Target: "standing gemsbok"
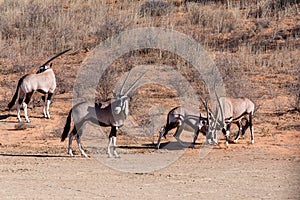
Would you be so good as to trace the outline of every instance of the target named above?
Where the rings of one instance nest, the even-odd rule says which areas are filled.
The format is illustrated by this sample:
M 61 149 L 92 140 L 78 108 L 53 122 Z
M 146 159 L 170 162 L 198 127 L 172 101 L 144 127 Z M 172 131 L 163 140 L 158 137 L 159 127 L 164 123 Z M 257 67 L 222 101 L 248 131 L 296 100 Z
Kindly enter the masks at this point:
M 52 68 L 51 69 L 52 64 L 49 64 L 50 62 L 59 56 L 71 50 L 72 49 L 68 49 L 58 54 L 50 59 L 42 65 L 36 74 L 28 74 L 19 79 L 17 87 L 14 95 L 11 101 L 8 105 L 9 111 L 13 107 L 18 97 L 17 110 L 17 117 L 19 122 L 21 122 L 20 112 L 21 104 L 23 103 L 24 114 L 26 122 L 30 122 L 27 113 L 27 106 L 34 92 L 37 91 L 45 95 L 43 96 L 44 104 L 44 110 L 43 108 L 45 118 L 50 118 L 49 109 L 50 104 L 52 96 L 56 87 L 56 82 L 55 75 Z M 46 97 L 47 94 L 47 99 Z
M 73 115 L 74 126 L 69 136 L 68 152 L 70 156 L 73 156 L 72 149 L 71 149 L 73 137 L 76 136 L 78 146 L 83 156 L 87 157 L 87 155 L 82 148 L 80 140 L 82 135 L 83 127 L 86 122 L 91 122 L 99 125 L 105 127 L 112 127 L 109 136 L 109 142 L 107 148 L 107 153 L 110 158 L 111 156 L 110 149 L 111 143 L 113 146 L 113 154 L 115 157 L 119 157 L 116 150 L 116 143 L 117 129 L 123 125 L 129 113 L 129 99 L 128 94 L 145 74 L 146 72 L 141 75 L 130 87 L 127 92 L 123 93 L 124 87 L 127 80 L 131 73 L 129 72 L 121 88 L 119 95 L 114 95 L 114 97 L 109 101 L 98 104 L 95 103 L 83 102 L 76 105 L 71 109 L 68 115 L 64 130 L 61 136 L 61 141 L 64 141 L 67 137 L 69 133 L 71 126 L 71 119 Z
M 228 141 L 230 134 L 230 127 L 232 123 L 238 124 L 237 125 L 239 130 L 238 131 L 237 135 L 234 140 L 234 144 L 238 142 L 240 135 L 241 130 L 243 135 L 248 127 L 250 127 L 251 139 L 251 143 L 254 144 L 254 140 L 253 125 L 252 120 L 253 122 L 253 115 L 255 107 L 253 102 L 247 98 L 237 98 L 223 97 L 219 98 L 217 97 L 219 111 L 221 119 L 215 118 L 216 122 L 222 127 L 222 131 L 225 136 L 226 140 L 226 145 L 228 145 Z M 243 128 L 241 121 L 246 118 L 246 124 Z

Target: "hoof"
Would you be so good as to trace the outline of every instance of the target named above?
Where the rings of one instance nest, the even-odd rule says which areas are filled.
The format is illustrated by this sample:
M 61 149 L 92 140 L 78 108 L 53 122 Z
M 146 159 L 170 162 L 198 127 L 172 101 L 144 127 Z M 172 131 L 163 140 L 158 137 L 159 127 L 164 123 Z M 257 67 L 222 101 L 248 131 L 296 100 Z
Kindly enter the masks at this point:
M 90 157 L 86 154 L 82 154 L 82 157 L 88 158 Z
M 206 142 L 206 144 L 211 145 L 213 144 L 213 141 L 211 139 L 207 139 Z
M 73 155 L 72 151 L 69 150 L 68 153 L 70 157 L 74 157 L 74 153 Z
M 115 151 L 114 150 L 113 154 L 115 158 L 120 158 L 119 154 Z

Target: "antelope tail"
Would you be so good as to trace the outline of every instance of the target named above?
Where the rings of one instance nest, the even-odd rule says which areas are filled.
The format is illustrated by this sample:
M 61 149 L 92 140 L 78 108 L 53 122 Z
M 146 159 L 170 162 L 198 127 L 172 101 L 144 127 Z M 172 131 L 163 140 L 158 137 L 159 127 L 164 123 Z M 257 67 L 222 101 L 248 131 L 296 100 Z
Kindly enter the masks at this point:
M 63 133 L 62 132 L 61 138 L 61 142 L 63 142 L 67 137 L 70 130 L 71 124 L 72 110 L 72 108 L 69 112 L 66 122 Z
M 24 79 L 27 75 L 23 76 L 23 77 L 19 79 L 17 87 L 14 95 L 11 101 L 9 102 L 8 107 L 9 110 L 13 107 L 18 97 L 19 89 L 21 85 L 22 84 Z

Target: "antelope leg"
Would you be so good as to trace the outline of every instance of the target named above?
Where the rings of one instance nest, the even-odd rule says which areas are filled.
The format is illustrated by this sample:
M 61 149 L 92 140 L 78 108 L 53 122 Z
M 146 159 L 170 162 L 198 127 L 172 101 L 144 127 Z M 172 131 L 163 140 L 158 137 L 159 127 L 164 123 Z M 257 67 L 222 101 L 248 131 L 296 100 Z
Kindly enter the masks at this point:
M 20 116 L 21 104 L 18 103 L 17 106 L 17 118 L 19 122 L 22 122 L 22 120 Z
M 251 144 L 254 144 L 254 134 L 252 120 L 253 115 L 251 112 L 249 118 L 249 123 L 251 135 Z
M 194 140 L 193 138 L 192 148 L 194 149 L 195 144 L 199 134 L 199 128 L 194 134 Z
M 49 119 L 50 119 L 49 106 L 50 108 L 51 101 L 53 94 L 54 93 L 49 93 L 47 99 L 47 104 L 45 100 L 46 106 L 46 113 L 45 117 Z
M 238 128 L 238 132 L 236 138 L 234 139 L 234 143 L 238 143 L 238 141 L 240 137 L 240 132 L 242 131 L 242 127 L 240 122 L 237 123 Z
M 43 97 L 42 95 L 43 105 L 43 113 L 45 118 L 47 118 L 46 107 L 46 103 L 47 99 L 46 101 L 46 95 L 44 95 Z
M 74 136 L 73 132 L 75 131 L 75 126 L 74 128 L 70 134 L 69 137 L 68 152 L 68 153 L 71 157 L 75 157 L 74 156 L 72 152 L 72 141 Z
M 80 134 L 77 134 L 76 138 L 77 140 L 78 146 L 81 153 L 84 157 L 88 158 L 88 156 L 84 151 L 81 144 Z
M 107 153 L 109 158 L 113 157 L 112 156 L 110 152 L 110 148 L 112 141 L 112 137 L 109 137 L 109 140 L 107 148 Z
M 120 157 L 117 152 L 116 149 L 116 139 L 117 139 L 114 135 L 112 138 L 113 150 L 113 154 L 115 157 L 116 158 L 120 158 Z
M 159 133 L 158 141 L 156 147 L 158 150 L 160 148 L 161 140 L 162 137 L 164 133 L 165 129 L 166 128 L 162 128 Z
M 30 121 L 28 117 L 27 106 L 28 105 L 24 102 L 23 101 L 23 106 L 25 119 L 28 124 Z
M 29 92 L 31 93 L 27 93 L 26 96 L 25 101 L 23 103 L 24 112 L 25 118 L 27 123 L 31 122 L 30 121 L 27 114 L 27 105 L 28 105 L 33 94 L 33 92 Z

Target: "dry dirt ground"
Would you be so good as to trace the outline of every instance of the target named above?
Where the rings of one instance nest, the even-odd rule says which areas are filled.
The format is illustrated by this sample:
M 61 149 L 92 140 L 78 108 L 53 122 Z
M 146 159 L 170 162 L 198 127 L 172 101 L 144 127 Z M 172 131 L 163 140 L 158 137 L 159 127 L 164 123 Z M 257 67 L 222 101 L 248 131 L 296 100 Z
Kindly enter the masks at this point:
M 152 138 L 139 138 L 123 134 L 118 137 L 118 150 L 122 158 L 107 158 L 103 146 L 98 154 L 94 154 L 89 158 L 80 157 L 75 141 L 74 143 L 75 159 L 67 156 L 67 141 L 60 143 L 60 136 L 68 111 L 71 106 L 70 94 L 55 95 L 55 101 L 51 106 L 52 119 L 45 119 L 41 118 L 42 107 L 36 107 L 28 111 L 32 122 L 25 130 L 17 130 L 16 111 L 2 112 L 0 123 L 0 191 L 1 199 L 36 199 L 45 198 L 56 199 L 60 198 L 139 199 L 156 199 L 160 198 L 187 199 L 300 199 L 300 151 L 299 113 L 286 113 L 279 117 L 270 115 L 271 120 L 277 120 L 278 124 L 270 124 L 259 123 L 260 117 L 255 117 L 255 144 L 251 146 L 249 132 L 242 138 L 238 144 L 230 144 L 229 148 L 224 148 L 224 139 L 220 138 L 220 145 L 208 150 L 201 145 L 204 136 L 199 138 L 196 149 L 186 148 L 166 148 L 159 150 L 152 148 Z M 171 136 L 163 140 L 163 145 L 175 143 Z M 102 137 L 105 145 L 108 138 Z M 117 167 L 122 165 L 126 167 L 121 169 Z M 142 168 L 135 163 L 142 164 Z

